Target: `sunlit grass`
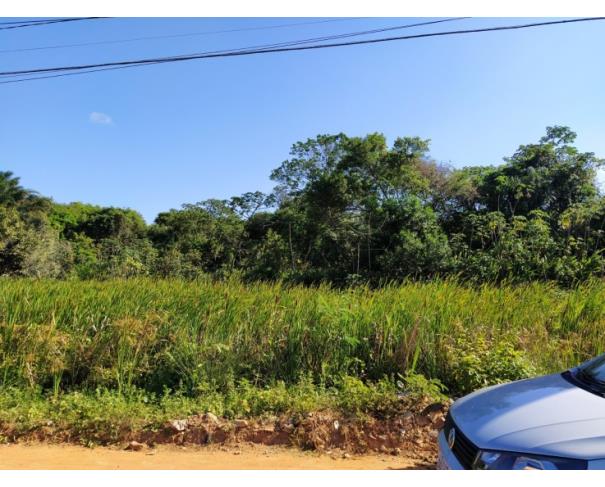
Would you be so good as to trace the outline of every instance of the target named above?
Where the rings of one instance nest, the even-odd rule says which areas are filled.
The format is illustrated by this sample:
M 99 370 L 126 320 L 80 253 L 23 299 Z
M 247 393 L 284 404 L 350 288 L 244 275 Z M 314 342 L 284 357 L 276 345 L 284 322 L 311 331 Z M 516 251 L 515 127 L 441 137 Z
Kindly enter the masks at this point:
M 307 288 L 264 283 L 247 285 L 235 280 L 227 282 L 134 279 L 84 282 L 0 279 L 0 385 L 39 388 L 56 393 L 101 387 L 121 392 L 135 388 L 161 393 L 168 389 L 194 396 L 213 390 L 225 390 L 244 379 L 257 386 L 298 383 L 302 377 L 311 377 L 314 383 L 330 386 L 346 374 L 371 381 L 412 371 L 443 381 L 452 392 L 464 392 L 483 383 L 497 380 L 480 367 L 491 360 L 503 360 L 503 380 L 533 373 L 559 371 L 605 350 L 605 282 L 589 282 L 567 291 L 553 285 L 540 284 L 468 287 L 450 280 L 387 286 L 380 289 L 360 287 L 337 291 L 327 287 Z

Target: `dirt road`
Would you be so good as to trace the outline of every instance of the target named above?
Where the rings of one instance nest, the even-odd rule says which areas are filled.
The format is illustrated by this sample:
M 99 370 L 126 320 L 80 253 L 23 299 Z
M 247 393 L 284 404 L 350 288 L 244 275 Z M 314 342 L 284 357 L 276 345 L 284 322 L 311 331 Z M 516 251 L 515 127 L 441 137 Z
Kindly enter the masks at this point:
M 305 452 L 291 448 L 244 445 L 240 447 L 220 448 L 207 447 L 187 448 L 183 449 L 175 446 L 163 446 L 138 452 L 102 447 L 90 448 L 68 445 L 34 444 L 0 445 L 0 469 L 226 469 L 364 469 L 397 469 L 426 468 L 431 466 L 402 456 L 378 455 L 371 455 L 343 457 L 342 453 L 327 453 Z

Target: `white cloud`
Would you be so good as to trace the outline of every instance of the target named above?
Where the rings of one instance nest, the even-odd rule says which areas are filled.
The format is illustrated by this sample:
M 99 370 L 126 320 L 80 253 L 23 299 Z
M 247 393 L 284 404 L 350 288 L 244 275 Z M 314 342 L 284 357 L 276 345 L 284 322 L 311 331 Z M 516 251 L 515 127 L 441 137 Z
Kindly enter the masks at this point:
M 113 123 L 112 117 L 104 113 L 98 112 L 92 112 L 89 116 L 89 120 L 91 123 L 96 124 L 109 125 Z

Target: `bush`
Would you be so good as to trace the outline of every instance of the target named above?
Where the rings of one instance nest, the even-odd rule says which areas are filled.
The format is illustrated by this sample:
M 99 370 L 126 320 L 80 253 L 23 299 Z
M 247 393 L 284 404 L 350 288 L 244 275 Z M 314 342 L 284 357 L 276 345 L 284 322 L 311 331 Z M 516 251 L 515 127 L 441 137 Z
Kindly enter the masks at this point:
M 398 382 L 398 385 L 407 396 L 414 400 L 420 401 L 418 400 L 428 399 L 434 402 L 442 402 L 448 399 L 445 393 L 447 389 L 443 383 L 437 379 L 434 378 L 430 379 L 421 374 L 415 373 L 412 371 L 407 371 L 405 375 L 401 377 L 404 382 Z
M 518 380 L 536 375 L 537 370 L 528 360 L 522 351 L 515 349 L 511 336 L 499 340 L 491 339 L 480 333 L 470 334 L 467 330 L 446 345 L 446 366 L 449 370 L 448 381 L 453 392 L 461 394 L 465 394 L 484 387 L 504 382 Z

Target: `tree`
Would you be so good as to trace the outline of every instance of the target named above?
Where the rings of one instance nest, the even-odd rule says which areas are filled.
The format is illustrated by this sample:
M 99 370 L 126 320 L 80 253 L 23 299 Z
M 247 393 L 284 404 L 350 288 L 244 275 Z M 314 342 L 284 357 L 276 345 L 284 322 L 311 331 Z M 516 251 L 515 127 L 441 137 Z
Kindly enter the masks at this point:
M 411 246 L 411 233 L 405 234 L 401 230 L 416 231 L 409 227 L 393 224 L 393 215 L 388 208 L 396 208 L 397 202 L 410 201 L 413 196 L 421 207 L 431 200 L 430 179 L 426 174 L 431 162 L 427 157 L 429 141 L 414 137 L 397 138 L 390 149 L 383 134 L 374 133 L 367 136 L 350 138 L 340 134 L 332 136 L 324 135 L 294 145 L 291 152 L 294 157 L 284 162 L 271 176 L 279 183 L 276 189 L 276 199 L 281 203 L 276 215 L 288 215 L 289 223 L 276 229 L 284 241 L 293 242 L 291 250 L 293 266 L 305 270 L 306 275 L 313 280 L 327 280 L 345 283 L 364 275 L 368 277 L 388 273 L 383 266 L 393 264 L 393 259 L 380 257 L 382 252 L 394 250 L 384 247 L 383 243 L 394 241 L 397 235 Z M 407 271 L 400 270 L 399 274 L 418 274 L 418 269 L 410 267 Z M 401 253 L 400 262 L 405 259 Z
M 30 197 L 33 193 L 23 188 L 20 184 L 20 179 L 14 176 L 12 172 L 8 171 L 0 171 L 0 205 L 7 206 L 15 206 Z
M 424 279 L 452 274 L 475 281 L 555 280 L 567 286 L 587 277 L 605 275 L 605 197 L 598 192 L 594 174 L 604 163 L 591 152 L 580 152 L 574 145 L 576 134 L 567 127 L 553 126 L 535 143 L 520 146 L 503 164 L 453 168 L 430 159 L 430 140 L 417 137 L 399 137 L 390 145 L 381 132 L 359 137 L 325 134 L 293 144 L 288 158 L 270 174 L 276 185 L 271 195 L 256 191 L 225 199 L 209 199 L 161 213 L 150 227 L 134 210 L 78 203 L 59 204 L 23 187 L 11 172 L 0 172 L 0 274 L 45 277 L 108 278 L 154 274 L 190 278 L 207 274 L 217 277 L 239 274 L 246 278 L 343 285 L 360 282 L 378 283 L 386 279 Z
M 71 260 L 71 250 L 68 243 L 59 239 L 58 233 L 47 225 L 39 226 L 29 225 L 16 208 L 0 206 L 0 275 L 17 275 L 42 278 L 42 277 L 55 278 L 65 277 L 68 273 Z
M 140 214 L 132 210 L 75 203 L 66 205 L 54 204 L 50 218 L 50 222 L 63 238 L 70 242 L 74 256 L 73 273 L 80 278 L 105 277 L 126 277 L 149 274 L 153 270 L 156 251 L 147 237 L 147 226 Z
M 383 249 L 378 258 L 380 276 L 398 279 L 409 276 L 417 278 L 429 278 L 449 271 L 451 264 L 451 251 L 447 236 L 440 226 L 436 215 L 430 206 L 426 205 L 416 196 L 411 196 L 404 199 L 396 199 L 388 200 L 382 207 L 383 218 L 385 222 L 379 235 L 376 239 L 376 245 Z
M 508 217 L 529 215 L 532 211 L 541 210 L 554 215 L 559 215 L 572 205 L 589 201 L 597 196 L 595 181 L 596 169 L 604 163 L 591 152 L 582 153 L 576 148 L 570 145 L 576 138 L 576 134 L 567 127 L 556 126 L 547 128 L 547 134 L 536 144 L 523 145 L 509 158 L 505 159 L 505 164 L 485 174 L 479 186 L 480 201 L 490 211 L 500 211 Z
M 240 258 L 241 245 L 244 232 L 244 223 L 226 201 L 218 200 L 207 200 L 199 203 L 183 205 L 182 210 L 173 210 L 159 214 L 150 230 L 150 236 L 159 253 L 163 268 L 162 272 L 171 272 L 165 267 L 172 261 L 182 275 L 192 277 L 201 273 L 225 273 L 234 269 Z

